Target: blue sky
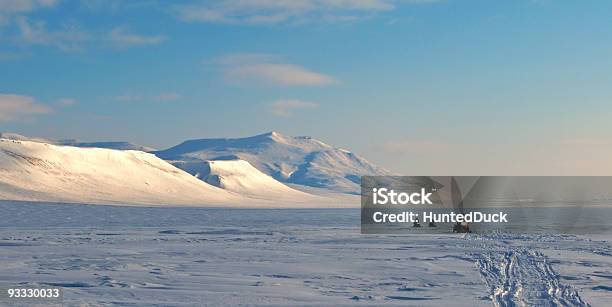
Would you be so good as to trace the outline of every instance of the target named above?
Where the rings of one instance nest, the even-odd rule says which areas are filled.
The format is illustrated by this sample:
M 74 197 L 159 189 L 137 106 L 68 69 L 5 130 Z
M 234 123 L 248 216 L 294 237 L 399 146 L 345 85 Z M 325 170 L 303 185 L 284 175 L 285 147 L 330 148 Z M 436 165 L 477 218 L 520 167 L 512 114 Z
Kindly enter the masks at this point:
M 537 0 L 512 1 L 404 0 L 275 0 L 163 1 L 148 0 L 136 1 L 0 0 L 0 131 L 10 131 L 33 136 L 89 140 L 125 140 L 164 149 L 189 138 L 248 136 L 272 130 L 291 135 L 309 135 L 348 149 L 399 173 L 431 175 L 524 174 L 610 174 L 612 167 L 606 169 L 612 150 L 612 56 L 612 3 L 605 1 L 569 1 Z

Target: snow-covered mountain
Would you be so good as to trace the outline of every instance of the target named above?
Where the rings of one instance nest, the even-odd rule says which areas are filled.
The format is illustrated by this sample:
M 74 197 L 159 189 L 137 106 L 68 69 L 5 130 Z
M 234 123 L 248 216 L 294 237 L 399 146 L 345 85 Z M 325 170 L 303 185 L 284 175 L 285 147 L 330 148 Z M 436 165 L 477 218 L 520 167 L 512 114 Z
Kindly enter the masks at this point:
M 147 152 L 154 151 L 155 149 L 150 147 L 132 143 L 130 142 L 118 141 L 96 142 L 83 142 L 76 140 L 72 139 L 66 140 L 59 140 L 42 138 L 30 137 L 25 136 L 15 133 L 5 132 L 0 133 L 0 138 L 23 141 L 28 141 L 44 143 L 58 145 L 65 145 L 78 147 L 97 148 L 104 148 L 122 150 L 137 150 Z
M 389 173 L 349 151 L 333 147 L 310 137 L 292 137 L 273 132 L 246 138 L 191 140 L 166 150 L 145 154 L 150 148 L 126 142 L 100 142 L 88 143 L 71 140 L 54 140 L 27 137 L 11 133 L 0 133 L 0 199 L 90 203 L 250 206 L 295 206 L 308 207 L 358 203 L 357 195 L 359 191 L 359 183 L 361 175 L 384 175 Z
M 251 137 L 230 139 L 205 139 L 189 140 L 166 150 L 154 152 L 157 156 L 168 161 L 190 173 L 196 176 L 199 169 L 196 165 L 211 160 L 245 160 L 262 172 L 284 183 L 325 189 L 347 193 L 359 193 L 360 177 L 364 175 L 388 175 L 389 172 L 372 164 L 363 158 L 347 150 L 336 148 L 310 137 L 296 137 L 286 136 L 276 132 L 272 132 Z
M 190 205 L 260 207 L 297 206 L 329 206 L 332 200 L 314 196 L 294 190 L 261 173 L 244 161 L 234 161 L 210 162 L 206 179 L 218 178 L 217 186 L 205 182 L 151 154 L 140 151 L 61 146 L 39 142 L 23 141 L 0 138 L 0 199 L 13 200 L 113 204 Z

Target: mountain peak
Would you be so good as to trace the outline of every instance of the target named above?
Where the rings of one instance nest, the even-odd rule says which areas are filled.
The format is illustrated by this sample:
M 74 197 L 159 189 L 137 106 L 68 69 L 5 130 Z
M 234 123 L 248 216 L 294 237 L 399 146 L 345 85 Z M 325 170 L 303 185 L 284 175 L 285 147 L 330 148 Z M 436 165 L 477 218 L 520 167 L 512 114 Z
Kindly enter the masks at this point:
M 286 142 L 291 143 L 292 141 L 299 140 L 309 140 L 313 139 L 309 136 L 292 136 L 286 135 L 276 131 L 273 131 L 258 135 L 257 135 L 251 138 L 265 138 L 273 140 L 279 142 Z
M 284 137 L 281 133 L 274 131 L 270 131 L 272 132 L 268 132 L 267 135 L 269 135 L 271 137 Z
M 273 131 L 254 136 L 246 139 L 259 140 L 257 141 L 266 140 L 264 141 L 270 140 L 276 143 L 280 143 L 292 146 L 312 146 L 324 148 L 331 148 L 333 147 L 321 141 L 310 136 L 291 136 L 285 135 L 279 132 Z
M 287 138 L 288 137 L 276 131 L 273 131 L 269 132 L 258 135 L 251 137 L 256 139 L 259 138 L 267 138 L 278 141 L 278 140 L 282 140 Z

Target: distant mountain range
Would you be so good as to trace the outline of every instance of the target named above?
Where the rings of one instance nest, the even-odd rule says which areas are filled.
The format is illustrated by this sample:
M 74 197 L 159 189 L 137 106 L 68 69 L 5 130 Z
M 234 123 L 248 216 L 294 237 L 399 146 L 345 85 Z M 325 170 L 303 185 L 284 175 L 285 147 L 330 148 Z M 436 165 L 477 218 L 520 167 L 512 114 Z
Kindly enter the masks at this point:
M 101 142 L 81 142 L 77 140 L 72 139 L 64 140 L 59 140 L 40 138 L 32 138 L 24 136 L 19 134 L 13 133 L 8 133 L 0 133 L 0 138 L 15 140 L 28 141 L 40 142 L 57 145 L 62 145 L 79 147 L 90 148 L 104 148 L 122 150 L 137 150 L 141 151 L 148 152 L 156 150 L 156 149 L 149 147 L 128 142 L 119 141 Z
M 339 201 L 357 203 L 357 197 L 348 194 L 359 194 L 359 184 L 361 175 L 385 175 L 389 172 L 346 150 L 333 147 L 310 137 L 292 137 L 272 132 L 246 138 L 189 140 L 166 150 L 156 151 L 148 147 L 127 142 L 81 142 L 74 140 L 52 140 L 40 138 L 31 138 L 12 133 L 0 133 L 0 199 L 17 200 L 133 204 L 163 204 L 235 206 L 275 206 L 281 202 L 286 206 L 328 206 Z

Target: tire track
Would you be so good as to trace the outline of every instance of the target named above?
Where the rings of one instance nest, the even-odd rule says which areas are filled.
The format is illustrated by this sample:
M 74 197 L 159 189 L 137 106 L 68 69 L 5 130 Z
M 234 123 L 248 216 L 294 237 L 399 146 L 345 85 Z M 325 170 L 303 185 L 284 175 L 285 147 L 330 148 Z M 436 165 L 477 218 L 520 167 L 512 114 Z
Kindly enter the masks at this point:
M 522 306 L 591 306 L 584 302 L 575 289 L 568 285 L 560 284 L 558 274 L 554 271 L 548 258 L 540 252 L 524 249 L 514 249 L 486 252 L 475 255 L 480 272 L 490 289 L 490 297 L 494 305 L 499 307 Z

